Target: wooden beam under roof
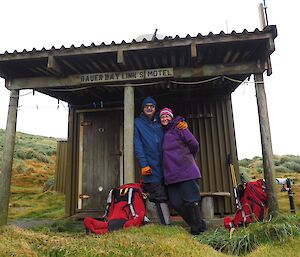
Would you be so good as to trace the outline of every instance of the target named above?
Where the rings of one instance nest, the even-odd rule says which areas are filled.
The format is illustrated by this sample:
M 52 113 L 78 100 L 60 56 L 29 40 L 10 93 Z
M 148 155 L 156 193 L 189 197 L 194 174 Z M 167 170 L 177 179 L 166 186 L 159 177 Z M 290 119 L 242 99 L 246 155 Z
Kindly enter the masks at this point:
M 63 73 L 63 72 L 60 65 L 57 61 L 56 57 L 52 56 L 49 56 L 48 59 L 47 65 L 47 69 L 51 72 L 53 72 L 58 75 L 62 75 Z
M 121 50 L 118 50 L 117 53 L 117 63 L 123 65 L 125 65 L 124 54 L 125 53 Z
M 194 41 L 191 45 L 191 58 L 194 58 L 192 59 L 197 58 L 197 47 L 195 42 Z
M 174 69 L 174 78 L 182 79 L 193 78 L 213 77 L 220 76 L 225 76 L 245 74 L 251 74 L 255 73 L 259 71 L 263 72 L 265 70 L 264 69 L 263 65 L 252 63 L 240 63 L 238 64 L 229 64 L 207 65 L 203 65 L 202 67 L 198 68 L 178 68 Z
M 174 68 L 174 79 L 186 79 L 193 80 L 204 78 L 220 76 L 225 76 L 247 74 L 252 74 L 256 73 L 263 72 L 265 68 L 263 64 L 250 62 L 252 63 L 225 64 L 219 65 L 204 65 L 200 67 L 194 68 Z M 71 87 L 75 87 L 80 91 L 80 87 L 85 88 L 89 85 L 81 85 L 80 76 L 84 74 L 79 74 L 75 75 L 71 75 L 63 78 L 61 77 L 48 77 L 28 78 L 24 78 L 12 79 L 7 81 L 6 85 L 8 89 L 27 89 L 52 88 Z M 121 87 L 126 82 L 122 81 L 116 82 L 110 82 L 111 85 L 120 84 Z M 94 87 L 96 85 L 100 87 L 104 84 L 103 83 L 99 83 L 97 84 L 93 84 Z M 170 80 L 170 78 L 162 78 L 159 80 Z M 144 80 L 136 81 L 133 83 L 139 83 Z

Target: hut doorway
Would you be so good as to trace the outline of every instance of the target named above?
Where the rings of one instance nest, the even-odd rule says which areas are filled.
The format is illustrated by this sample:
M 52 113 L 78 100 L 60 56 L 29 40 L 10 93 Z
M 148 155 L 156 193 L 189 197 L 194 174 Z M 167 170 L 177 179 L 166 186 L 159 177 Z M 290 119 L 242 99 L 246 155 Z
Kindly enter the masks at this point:
M 79 174 L 78 178 L 78 210 L 83 211 L 96 211 L 103 210 L 106 204 L 106 198 L 110 189 L 120 185 L 120 182 L 123 176 L 123 112 L 119 110 L 100 110 L 102 111 L 84 112 L 79 113 L 79 144 L 78 153 L 79 157 L 78 166 L 78 170 Z

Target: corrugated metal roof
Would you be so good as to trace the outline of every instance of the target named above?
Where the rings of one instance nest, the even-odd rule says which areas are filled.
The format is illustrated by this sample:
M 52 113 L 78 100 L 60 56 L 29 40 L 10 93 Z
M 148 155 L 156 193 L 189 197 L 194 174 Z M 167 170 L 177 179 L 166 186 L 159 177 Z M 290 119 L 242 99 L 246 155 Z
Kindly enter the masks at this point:
M 12 52 L 5 51 L 4 53 L 0 53 L 0 60 L 2 59 L 1 57 L 10 55 L 31 54 L 49 52 L 53 53 L 61 51 L 66 51 L 66 50 L 70 51 L 84 49 L 102 48 L 116 46 L 133 45 L 146 43 L 161 42 L 166 42 L 171 41 L 173 42 L 182 40 L 193 39 L 197 39 L 210 38 L 214 37 L 216 39 L 222 37 L 230 36 L 247 35 L 264 33 L 267 31 L 273 33 L 273 39 L 277 37 L 277 31 L 276 26 L 272 25 L 267 27 L 262 31 L 256 28 L 254 31 L 249 32 L 248 30 L 244 29 L 242 32 L 238 33 L 234 30 L 230 33 L 225 33 L 224 31 L 220 31 L 220 33 L 215 34 L 212 32 L 210 32 L 205 36 L 200 33 L 193 37 L 188 34 L 184 37 L 177 35 L 174 37 L 170 36 L 166 36 L 162 39 L 158 39 L 156 36 L 153 40 L 148 40 L 145 38 L 140 41 L 134 39 L 130 42 L 125 42 L 127 41 L 122 40 L 122 42 L 118 44 L 113 41 L 109 44 L 106 44 L 103 42 L 100 44 L 91 43 L 89 46 L 83 44 L 76 48 L 73 44 L 68 48 L 63 45 L 59 48 L 55 48 L 53 45 L 50 49 L 43 48 L 39 50 L 35 48 L 29 50 L 23 49 L 23 51 L 18 52 L 16 49 Z
M 162 39 L 155 38 L 151 40 L 144 39 L 139 42 L 135 40 L 128 42 L 123 41 L 118 44 L 113 41 L 109 44 L 102 43 L 98 45 L 93 43 L 89 46 L 82 45 L 78 47 L 72 46 L 68 48 L 64 47 L 36 50 L 35 48 L 30 51 L 25 50 L 18 52 L 0 54 L 0 76 L 8 80 L 15 79 L 27 80 L 26 86 L 20 86 L 19 89 L 28 88 L 33 88 L 38 91 L 73 104 L 87 104 L 102 100 L 109 102 L 122 102 L 123 96 L 123 88 L 111 86 L 109 83 L 100 85 L 75 85 L 67 79 L 60 85 L 60 79 L 71 78 L 80 74 L 85 74 L 115 72 L 164 68 L 173 68 L 177 73 L 185 75 L 177 77 L 176 81 L 192 83 L 202 80 L 216 77 L 219 70 L 235 79 L 242 81 L 254 72 L 252 68 L 258 66 L 263 67 L 260 63 L 266 60 L 275 49 L 274 44 L 274 39 L 277 35 L 276 26 L 272 25 L 261 31 L 257 29 L 251 32 L 245 30 L 240 33 L 233 31 L 227 34 L 222 31 L 217 34 L 211 32 L 207 35 L 199 34 L 193 37 L 188 34 L 184 37 L 166 37 Z M 136 98 L 142 97 L 146 94 L 163 94 L 170 89 L 174 91 L 186 90 L 195 91 L 203 90 L 214 94 L 221 90 L 227 94 L 231 92 L 237 87 L 238 83 L 222 79 L 211 81 L 197 85 L 188 85 L 172 83 L 173 79 L 168 78 L 160 80 L 154 80 L 157 84 L 136 87 Z M 58 80 L 59 87 L 52 87 L 50 82 L 54 79 Z M 34 86 L 32 85 L 34 77 L 38 79 Z M 239 67 L 244 67 L 242 73 Z M 118 82 L 113 84 L 121 84 L 125 82 Z

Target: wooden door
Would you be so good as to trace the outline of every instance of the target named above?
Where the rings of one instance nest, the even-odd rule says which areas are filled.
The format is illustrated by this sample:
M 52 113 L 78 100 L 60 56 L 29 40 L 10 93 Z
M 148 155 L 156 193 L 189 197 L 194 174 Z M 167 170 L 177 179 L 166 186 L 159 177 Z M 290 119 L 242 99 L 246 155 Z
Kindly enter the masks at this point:
M 123 144 L 122 139 L 123 129 L 122 125 L 123 121 L 123 115 L 122 111 L 100 111 L 96 112 L 82 113 L 80 120 L 81 146 L 79 146 L 79 155 L 82 155 L 79 159 L 79 192 L 80 194 L 91 197 L 81 199 L 78 204 L 78 208 L 84 211 L 103 210 L 106 205 L 106 199 L 110 189 L 120 185 L 120 169 L 122 169 L 123 159 L 122 152 Z M 102 187 L 102 192 L 98 189 Z

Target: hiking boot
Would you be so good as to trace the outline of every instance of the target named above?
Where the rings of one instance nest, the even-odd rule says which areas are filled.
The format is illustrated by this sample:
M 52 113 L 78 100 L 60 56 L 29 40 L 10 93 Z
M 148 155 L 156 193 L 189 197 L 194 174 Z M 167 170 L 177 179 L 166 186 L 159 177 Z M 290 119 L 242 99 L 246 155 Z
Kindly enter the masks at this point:
M 201 218 L 200 223 L 201 221 L 200 232 L 204 232 L 204 231 L 208 230 L 208 222 L 203 219 L 202 220 Z
M 189 205 L 189 209 L 191 225 L 191 234 L 194 235 L 198 235 L 203 232 L 207 230 L 207 225 L 206 223 L 201 217 L 200 209 L 199 204 L 198 202 L 194 202 L 190 204 Z

